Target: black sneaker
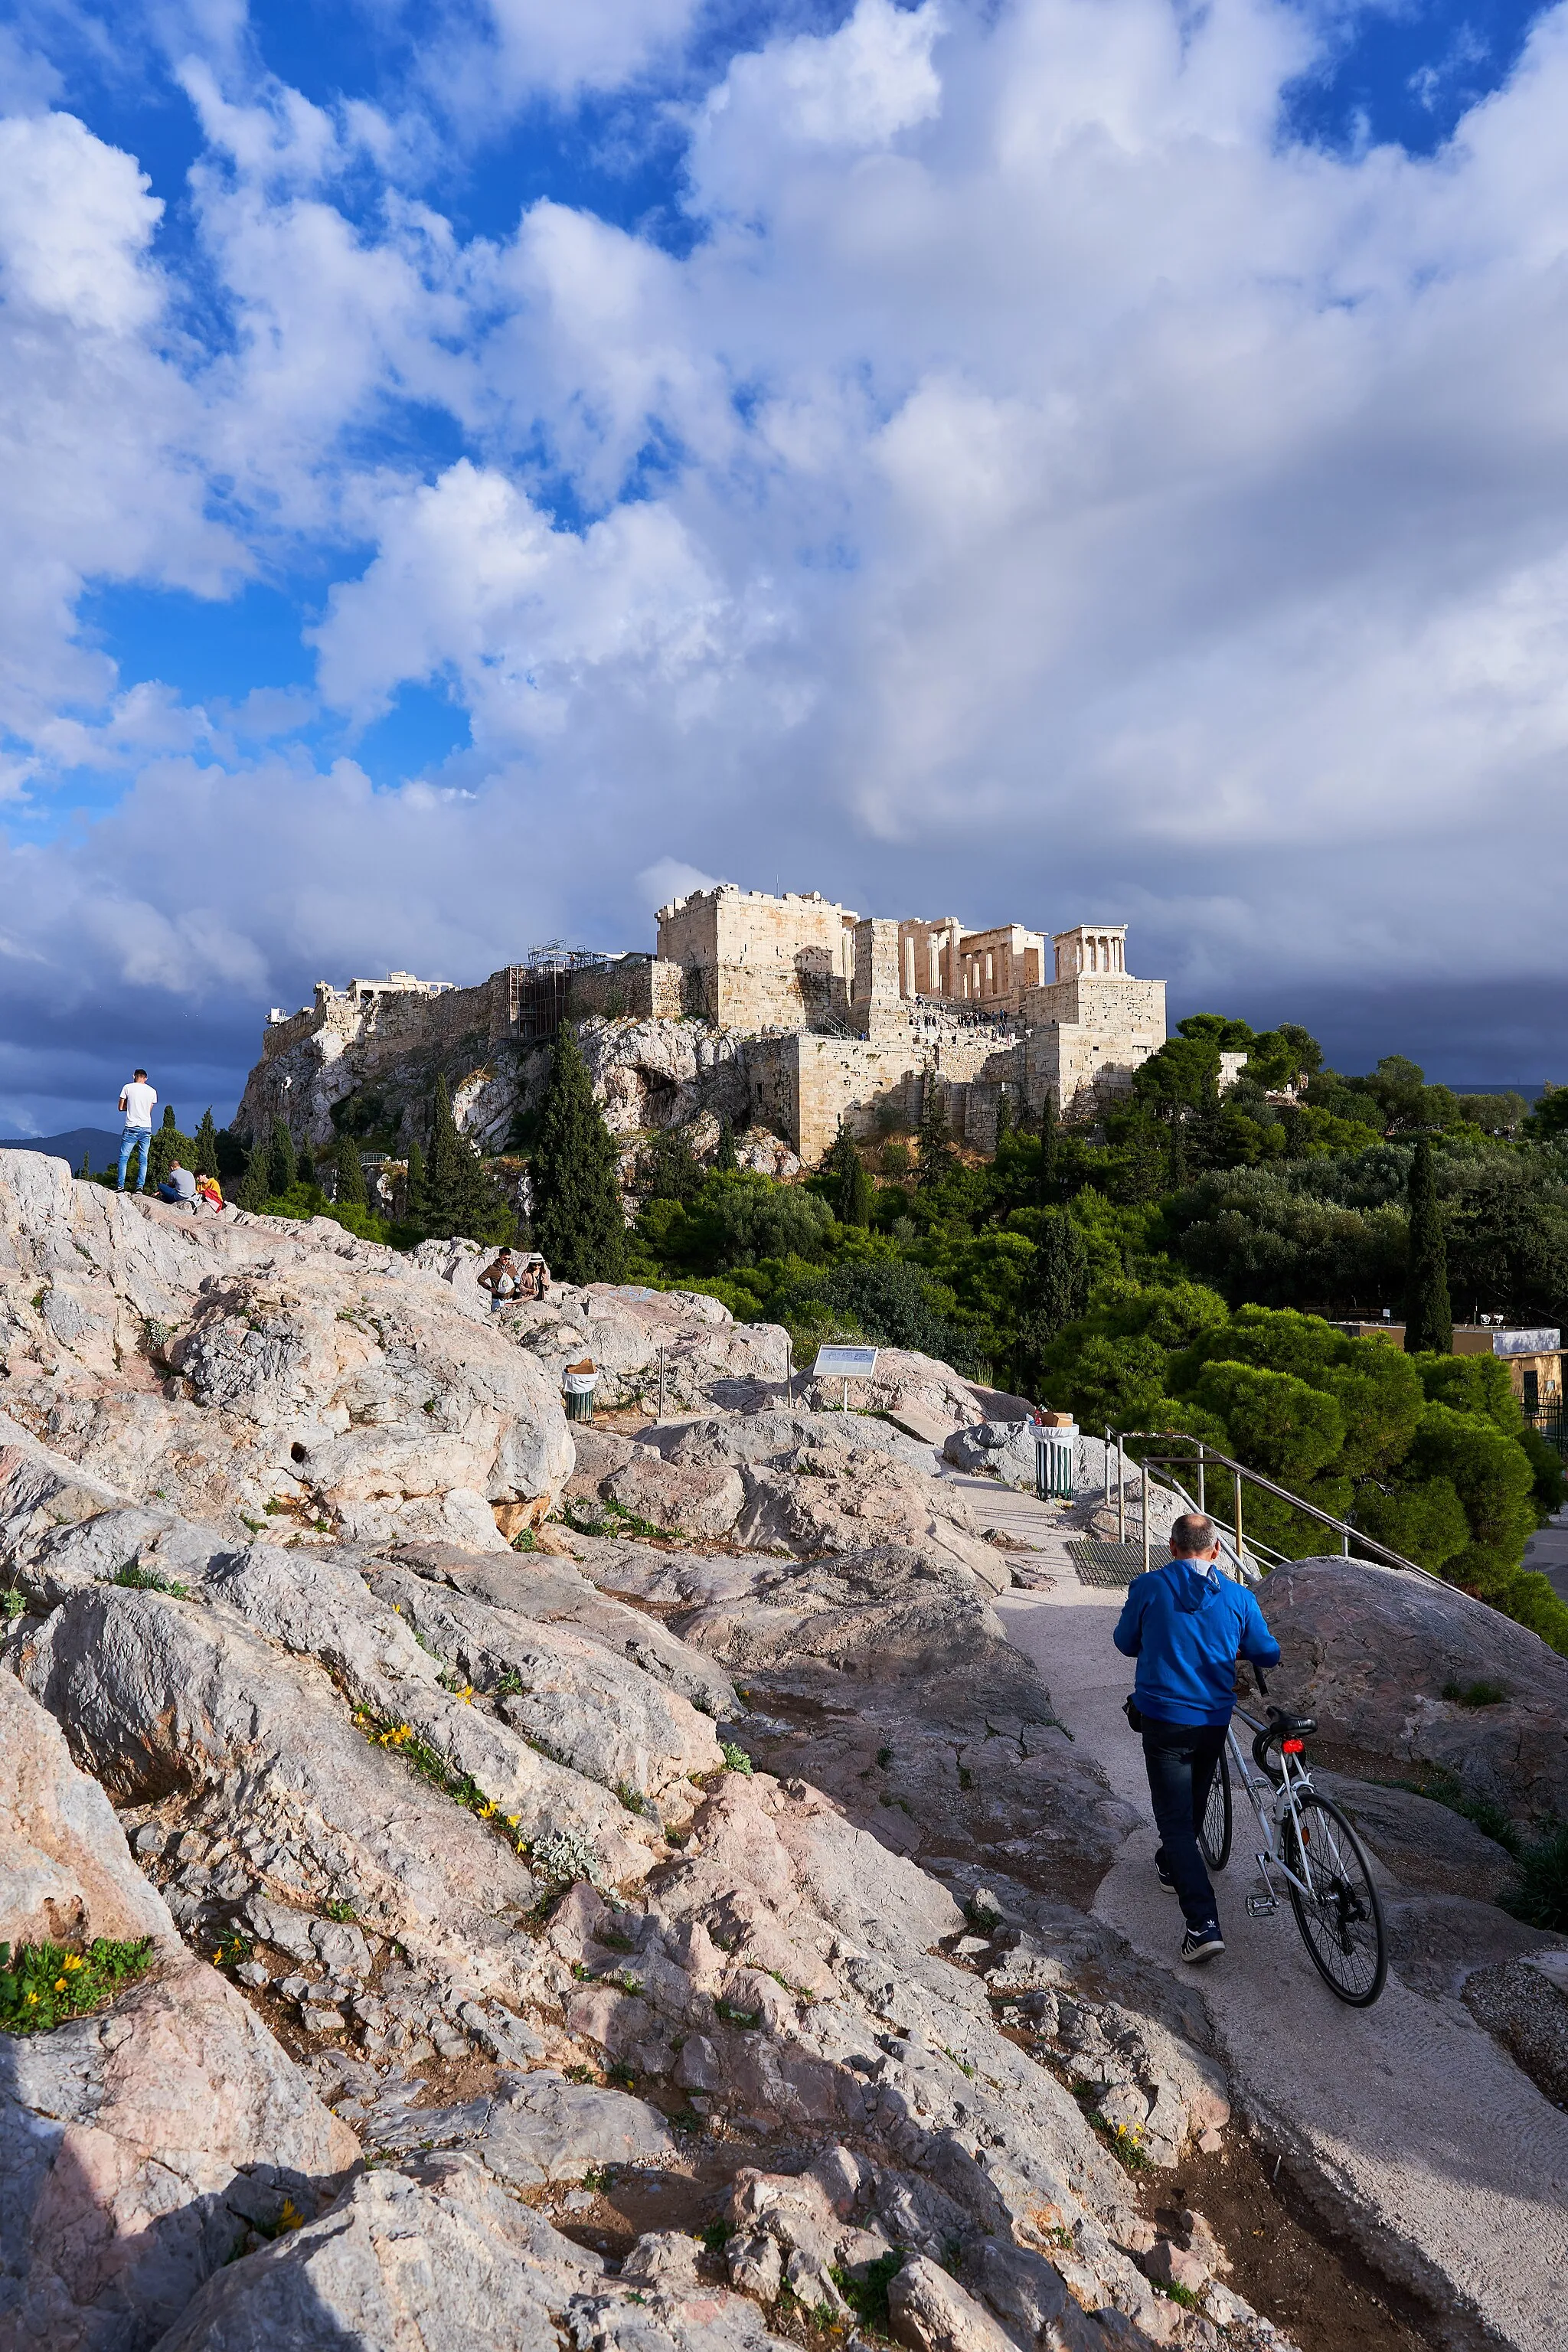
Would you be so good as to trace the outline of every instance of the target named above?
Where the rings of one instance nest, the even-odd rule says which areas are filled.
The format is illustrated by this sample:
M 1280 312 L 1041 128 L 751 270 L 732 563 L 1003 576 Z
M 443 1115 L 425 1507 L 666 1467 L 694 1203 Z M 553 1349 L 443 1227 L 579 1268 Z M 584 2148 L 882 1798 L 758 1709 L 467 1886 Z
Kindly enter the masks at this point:
M 1162 1854 L 1155 1857 L 1155 1866 L 1158 1879 L 1161 1885 L 1164 1890 L 1173 1895 L 1177 1893 L 1176 1882 Z
M 1188 1927 L 1184 1938 L 1180 1956 L 1183 1960 L 1191 1963 L 1204 1962 L 1224 1953 L 1226 1947 L 1218 1925 L 1215 1923 L 1199 1928 Z

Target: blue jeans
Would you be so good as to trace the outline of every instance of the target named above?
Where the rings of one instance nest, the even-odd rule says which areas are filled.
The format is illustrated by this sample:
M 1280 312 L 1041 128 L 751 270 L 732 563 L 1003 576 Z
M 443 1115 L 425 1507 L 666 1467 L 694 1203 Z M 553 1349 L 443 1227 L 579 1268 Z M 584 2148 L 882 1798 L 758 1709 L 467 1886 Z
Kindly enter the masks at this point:
M 146 1184 L 152 1129 L 126 1127 L 122 1134 L 119 1160 L 117 1189 L 124 1191 L 127 1165 L 135 1153 L 140 1150 L 140 1188 L 144 1189 Z M 138 1189 L 137 1183 L 133 1181 L 132 1189 Z
M 1174 1881 L 1187 1927 L 1200 1928 L 1217 1925 L 1217 1904 L 1198 1845 L 1197 1835 L 1226 1736 L 1227 1726 L 1185 1726 L 1155 1721 L 1143 1717 L 1143 1749 L 1154 1814 L 1162 1843 L 1158 1854 Z

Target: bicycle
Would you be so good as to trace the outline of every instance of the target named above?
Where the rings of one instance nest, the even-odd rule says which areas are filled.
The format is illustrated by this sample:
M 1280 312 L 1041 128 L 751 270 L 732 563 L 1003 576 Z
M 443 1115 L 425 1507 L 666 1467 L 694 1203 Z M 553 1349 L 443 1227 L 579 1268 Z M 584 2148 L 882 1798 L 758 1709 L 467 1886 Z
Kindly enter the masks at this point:
M 1263 1719 L 1237 1707 L 1211 1787 L 1198 1843 L 1209 1870 L 1222 1872 L 1230 1857 L 1234 1823 L 1230 1758 L 1258 1819 L 1264 1847 L 1255 1854 L 1264 1889 L 1247 1897 L 1249 1916 L 1274 1916 L 1279 1900 L 1271 1871 L 1282 1878 L 1300 1932 L 1318 1971 L 1338 1999 L 1349 2006 L 1370 2008 L 1384 1990 L 1387 1967 L 1386 1939 L 1381 1906 L 1366 1853 L 1353 1827 L 1333 1801 L 1315 1791 L 1305 1759 L 1305 1741 L 1317 1731 L 1316 1718 L 1269 1706 Z M 1237 1719 L 1252 1731 L 1251 1754 L 1262 1779 L 1250 1772 L 1235 1728 Z M 1268 1696 L 1263 1675 L 1253 1667 L 1260 1693 Z M 1279 1768 L 1269 1761 L 1269 1749 L 1279 1746 Z

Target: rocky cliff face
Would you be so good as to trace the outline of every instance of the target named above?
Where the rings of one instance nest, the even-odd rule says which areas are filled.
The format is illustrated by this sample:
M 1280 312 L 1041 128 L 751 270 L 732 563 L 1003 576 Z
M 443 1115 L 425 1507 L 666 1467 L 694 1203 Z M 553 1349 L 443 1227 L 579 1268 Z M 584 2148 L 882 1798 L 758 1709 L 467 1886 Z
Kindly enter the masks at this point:
M 526 1046 L 509 1038 L 450 1037 L 435 1026 L 428 1044 L 402 1028 L 382 1034 L 372 1005 L 356 1029 L 324 1022 L 264 1055 L 250 1072 L 234 1122 L 242 1134 L 265 1133 L 278 1116 L 285 1119 L 298 1141 L 318 1150 L 332 1144 L 340 1129 L 400 1152 L 423 1127 L 437 1075 L 447 1078 L 458 1123 L 489 1152 L 505 1150 L 518 1122 L 542 1104 L 550 1062 L 549 1046 Z M 742 1037 L 695 1021 L 595 1017 L 577 1025 L 594 1087 L 612 1132 L 624 1135 L 710 1118 L 716 1140 L 718 1119 L 727 1113 L 739 1129 L 746 1126 L 750 1097 Z
M 80 1185 L 34 1155 L 0 1155 L 0 1586 L 8 1594 L 0 1687 L 0 1937 L 79 1947 L 94 1935 L 150 1937 L 148 1973 L 99 2013 L 0 2044 L 0 2343 L 122 2352 L 465 2347 L 738 2352 L 893 2336 L 914 2352 L 1140 2352 L 1151 2345 L 1285 2346 L 1226 2279 L 1226 2252 L 1172 2184 L 1239 2133 L 1199 2002 L 1152 1977 L 1087 1906 L 1131 1818 L 1058 1723 L 1048 1690 L 995 1620 L 1009 1555 L 908 1425 L 950 1433 L 1006 1412 L 923 1359 L 884 1359 L 889 1419 L 836 1414 L 788 1380 L 782 1331 L 736 1328 L 714 1301 L 593 1289 L 488 1316 L 465 1244 L 397 1259 L 340 1233 L 233 1216 L 205 1224 Z M 605 1368 L 610 1423 L 570 1438 L 555 1392 L 560 1366 L 587 1348 Z

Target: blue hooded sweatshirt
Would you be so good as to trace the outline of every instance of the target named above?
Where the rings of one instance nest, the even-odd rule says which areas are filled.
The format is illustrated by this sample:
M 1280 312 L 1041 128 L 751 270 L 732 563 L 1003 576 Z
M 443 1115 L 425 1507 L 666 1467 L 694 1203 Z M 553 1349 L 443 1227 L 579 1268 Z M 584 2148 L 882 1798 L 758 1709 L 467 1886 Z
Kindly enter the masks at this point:
M 1281 1654 L 1250 1591 L 1224 1573 L 1209 1573 L 1205 1562 L 1173 1557 L 1167 1564 L 1134 1579 L 1113 1638 L 1119 1651 L 1138 1660 L 1133 1696 L 1140 1713 L 1155 1722 L 1189 1726 L 1225 1726 L 1233 1711 L 1235 1667 L 1238 1654 L 1266 1668 L 1278 1664 Z

